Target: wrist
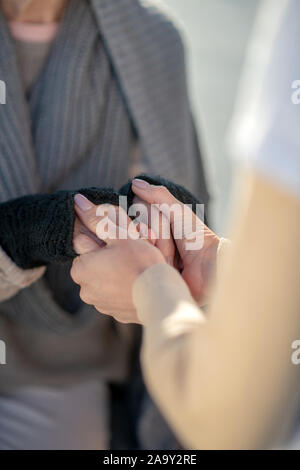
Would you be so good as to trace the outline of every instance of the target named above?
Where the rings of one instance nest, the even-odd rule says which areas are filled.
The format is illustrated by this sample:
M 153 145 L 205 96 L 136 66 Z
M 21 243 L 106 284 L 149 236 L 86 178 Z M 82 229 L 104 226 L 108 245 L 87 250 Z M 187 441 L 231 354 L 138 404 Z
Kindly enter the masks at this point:
M 141 252 L 142 256 L 137 264 L 137 269 L 136 271 L 137 277 L 144 272 L 149 268 L 157 264 L 167 264 L 165 259 L 161 252 L 160 252 L 158 248 L 155 247 L 148 242 L 143 240 L 142 240 L 138 242 L 143 244 L 143 248 L 141 245 L 141 249 L 140 254 Z

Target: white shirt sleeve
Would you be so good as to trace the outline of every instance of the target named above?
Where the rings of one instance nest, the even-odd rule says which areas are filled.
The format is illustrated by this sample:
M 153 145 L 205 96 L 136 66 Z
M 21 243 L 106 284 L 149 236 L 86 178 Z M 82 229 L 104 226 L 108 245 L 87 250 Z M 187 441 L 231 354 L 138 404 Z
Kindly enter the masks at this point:
M 234 157 L 244 164 L 253 168 L 289 191 L 300 197 L 300 0 L 266 0 L 262 6 L 259 14 L 253 38 L 250 44 L 248 58 L 246 62 L 245 75 L 242 85 L 241 94 L 233 120 L 230 135 L 230 150 Z

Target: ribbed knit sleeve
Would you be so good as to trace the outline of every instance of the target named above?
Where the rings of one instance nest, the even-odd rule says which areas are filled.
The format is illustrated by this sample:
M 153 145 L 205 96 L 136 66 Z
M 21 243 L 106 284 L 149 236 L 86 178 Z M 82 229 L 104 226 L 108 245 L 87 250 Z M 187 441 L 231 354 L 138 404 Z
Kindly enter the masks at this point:
M 53 263 L 61 264 L 72 260 L 76 255 L 73 246 L 73 237 L 75 217 L 74 206 L 74 196 L 78 191 L 97 204 L 105 203 L 118 204 L 119 195 L 111 189 L 90 188 L 77 191 L 62 191 L 52 194 L 26 196 L 0 204 L 0 244 L 7 256 L 21 269 L 31 269 Z
M 175 197 L 183 203 L 191 205 L 195 213 L 197 204 L 200 204 L 199 200 L 189 191 L 181 185 L 174 183 L 160 176 L 150 176 L 145 173 L 138 175 L 134 178 L 142 179 L 146 181 L 151 184 L 158 186 L 165 186 L 171 193 Z M 120 194 L 127 196 L 128 200 L 128 208 L 132 203 L 135 196 L 132 190 L 132 185 L 131 187 L 132 180 L 131 180 L 120 189 Z
M 0 204 L 0 279 L 1 283 L 0 294 L 0 301 L 15 295 L 19 290 L 30 285 L 43 275 L 45 266 L 49 264 L 62 264 L 73 260 L 76 256 L 73 246 L 74 224 L 75 220 L 74 203 L 74 194 L 79 193 L 84 195 L 94 203 L 99 204 L 107 203 L 118 205 L 120 195 L 127 196 L 128 209 L 133 202 L 134 194 L 131 188 L 131 180 L 122 187 L 119 193 L 110 188 L 87 188 L 74 191 L 62 191 L 52 194 L 42 194 L 25 196 Z M 193 205 L 194 211 L 198 201 L 191 193 L 181 186 L 173 183 L 159 176 L 155 177 L 143 174 L 138 176 L 152 184 L 166 186 L 174 196 L 184 203 Z

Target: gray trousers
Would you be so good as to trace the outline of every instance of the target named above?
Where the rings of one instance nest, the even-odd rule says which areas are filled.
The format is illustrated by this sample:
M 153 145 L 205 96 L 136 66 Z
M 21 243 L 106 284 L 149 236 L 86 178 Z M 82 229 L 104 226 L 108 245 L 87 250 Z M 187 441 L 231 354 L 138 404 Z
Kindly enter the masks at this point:
M 6 450 L 10 449 L 25 450 L 31 449 L 35 450 L 58 449 L 101 450 L 109 448 L 109 402 L 107 386 L 99 381 L 91 381 L 74 386 L 57 389 L 51 388 L 25 387 L 7 395 L 0 394 L 0 450 Z

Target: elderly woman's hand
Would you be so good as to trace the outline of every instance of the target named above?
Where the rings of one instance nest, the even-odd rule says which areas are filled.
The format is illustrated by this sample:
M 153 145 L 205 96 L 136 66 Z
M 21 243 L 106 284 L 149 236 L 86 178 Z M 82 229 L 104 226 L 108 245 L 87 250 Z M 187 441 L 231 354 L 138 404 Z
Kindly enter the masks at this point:
M 73 249 L 78 255 L 86 253 L 100 248 L 103 244 L 99 238 L 88 229 L 77 216 L 74 223 L 73 244 Z
M 140 234 L 130 219 L 124 214 L 122 225 L 116 225 L 114 220 L 108 226 L 108 230 L 105 230 L 105 224 L 101 225 L 101 221 L 108 220 L 108 216 L 115 211 L 119 214 L 122 209 L 105 205 L 107 212 L 101 216 L 97 215 L 97 207 L 81 195 L 75 198 L 77 215 L 87 228 L 105 242 L 103 248 L 95 247 L 93 251 L 85 250 L 85 235 L 81 234 L 73 241 L 77 251 L 85 253 L 75 259 L 71 271 L 71 275 L 75 283 L 81 286 L 80 295 L 83 301 L 94 306 L 102 313 L 111 315 L 121 323 L 139 323 L 132 299 L 132 289 L 135 279 L 145 270 L 154 264 L 166 262 L 163 255 L 151 242 L 139 238 Z M 124 227 L 124 221 L 128 221 L 128 226 Z M 84 203 L 87 205 L 83 211 Z M 80 200 L 81 206 L 77 205 Z M 120 217 L 117 222 L 120 224 Z
M 136 195 L 133 201 L 133 206 L 136 207 L 139 214 L 137 219 L 144 225 L 151 229 L 151 233 L 155 234 L 156 241 L 155 245 L 160 251 L 169 265 L 178 269 L 179 267 L 179 258 L 174 239 L 170 230 L 170 224 L 168 218 L 154 206 L 142 200 Z M 169 238 L 163 235 L 169 232 L 170 234 Z
M 217 250 L 219 245 L 219 239 L 193 212 L 189 207 L 183 204 L 172 195 L 165 186 L 160 186 L 152 185 L 143 180 L 135 179 L 132 184 L 132 188 L 134 192 L 141 200 L 150 205 L 154 205 L 160 208 L 161 212 L 168 218 L 177 249 L 181 258 L 182 266 L 181 274 L 188 285 L 193 296 L 198 303 L 204 303 L 207 289 L 216 267 Z M 181 229 L 181 237 L 176 237 L 176 230 Z

